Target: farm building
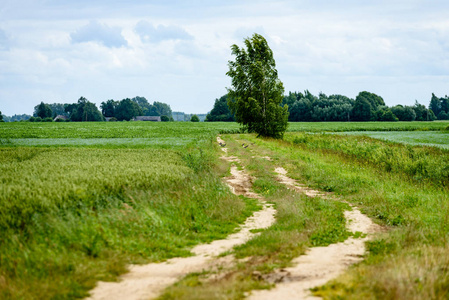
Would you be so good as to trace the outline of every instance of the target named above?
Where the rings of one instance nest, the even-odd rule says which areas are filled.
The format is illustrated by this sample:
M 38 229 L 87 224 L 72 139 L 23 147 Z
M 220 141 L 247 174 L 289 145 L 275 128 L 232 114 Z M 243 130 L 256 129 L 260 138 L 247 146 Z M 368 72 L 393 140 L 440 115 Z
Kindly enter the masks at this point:
M 68 121 L 68 117 L 63 115 L 57 115 L 54 119 L 53 121 L 57 121 L 58 119 L 66 121 L 67 119 Z
M 159 122 L 161 121 L 161 117 L 159 116 L 137 116 L 132 120 L 137 121 L 148 121 Z

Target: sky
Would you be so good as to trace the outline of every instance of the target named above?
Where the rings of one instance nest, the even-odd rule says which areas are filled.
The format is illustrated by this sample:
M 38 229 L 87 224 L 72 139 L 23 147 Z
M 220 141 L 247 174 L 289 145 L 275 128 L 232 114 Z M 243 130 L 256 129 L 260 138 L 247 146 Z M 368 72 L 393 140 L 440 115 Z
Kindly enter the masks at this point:
M 221 97 L 232 84 L 227 74 L 229 60 L 233 59 L 230 48 L 234 43 L 242 47 L 244 39 L 258 33 L 264 36 L 273 51 L 280 80 L 284 83 L 285 92 L 308 90 L 312 93 L 341 94 L 354 99 L 360 91 L 369 91 L 382 96 L 388 106 L 414 104 L 416 100 L 427 106 L 433 93 L 440 97 L 449 94 L 449 1 L 445 0 L 323 0 L 269 1 L 229 0 L 225 1 L 175 0 L 156 1 L 130 0 L 0 0 L 0 111 L 5 115 L 32 114 L 34 107 L 42 101 L 46 103 L 75 103 L 82 96 L 97 104 L 110 99 L 118 100 L 140 96 L 147 98 L 150 102 L 157 101 L 169 104 L 173 110 L 189 113 L 205 113 L 211 110 L 215 99 Z

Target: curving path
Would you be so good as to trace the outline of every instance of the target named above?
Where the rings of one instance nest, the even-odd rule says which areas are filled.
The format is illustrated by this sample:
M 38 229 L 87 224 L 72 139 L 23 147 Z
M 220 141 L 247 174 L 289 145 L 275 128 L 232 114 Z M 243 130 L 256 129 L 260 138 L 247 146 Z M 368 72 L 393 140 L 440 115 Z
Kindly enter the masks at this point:
M 227 183 L 235 194 L 258 199 L 262 205 L 262 209 L 256 212 L 246 220 L 244 224 L 239 227 L 239 231 L 230 235 L 225 239 L 213 241 L 212 243 L 199 245 L 195 247 L 191 250 L 194 256 L 183 258 L 173 258 L 161 263 L 153 263 L 145 265 L 130 265 L 129 272 L 120 277 L 120 282 L 99 282 L 96 288 L 91 291 L 91 296 L 86 299 L 105 300 L 111 300 L 116 299 L 127 300 L 150 299 L 156 297 L 167 287 L 173 284 L 186 275 L 193 272 L 199 272 L 223 265 L 229 264 L 233 258 L 229 256 L 218 259 L 213 257 L 230 250 L 235 246 L 246 242 L 258 233 L 251 233 L 250 230 L 267 228 L 273 224 L 275 220 L 274 216 L 276 212 L 272 205 L 267 203 L 258 195 L 250 191 L 251 183 L 251 178 L 243 171 L 239 171 L 234 164 L 231 168 L 231 176 L 225 179 Z M 235 162 L 240 162 L 236 157 L 223 156 L 222 158 L 228 161 Z M 224 141 L 219 136 L 217 140 L 221 145 L 225 145 Z M 227 148 L 221 148 L 226 154 Z

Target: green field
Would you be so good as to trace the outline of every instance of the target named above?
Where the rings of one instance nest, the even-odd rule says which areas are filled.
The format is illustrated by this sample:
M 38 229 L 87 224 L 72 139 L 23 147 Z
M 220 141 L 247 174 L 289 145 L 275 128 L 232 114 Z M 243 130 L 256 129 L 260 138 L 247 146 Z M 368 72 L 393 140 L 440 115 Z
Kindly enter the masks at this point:
M 4 123 L 0 125 L 0 299 L 72 299 L 85 297 L 98 280 L 115 280 L 128 264 L 161 261 L 171 257 L 190 255 L 189 249 L 196 244 L 224 237 L 258 208 L 254 201 L 233 195 L 220 178 L 228 175 L 229 165 L 218 158 L 222 152 L 214 140 L 221 131 L 231 153 L 240 158 L 247 171 L 254 177 L 254 190 L 275 204 L 278 211 L 276 224 L 251 241 L 235 249 L 235 257 L 248 259 L 234 268 L 231 275 L 216 281 L 201 282 L 201 274 L 194 274 L 165 292 L 163 299 L 220 298 L 241 299 L 246 291 L 268 286 L 251 275 L 255 271 L 266 273 L 287 266 L 292 258 L 304 252 L 306 248 L 340 241 L 348 236 L 342 215 L 347 206 L 322 199 L 311 200 L 286 189 L 276 181 L 273 171 L 276 166 L 284 166 L 291 176 L 313 187 L 334 193 L 357 205 L 376 222 L 389 228 L 387 232 L 368 244 L 369 251 L 364 262 L 352 268 L 335 281 L 317 289 L 315 293 L 326 298 L 445 298 L 449 293 L 449 243 L 449 157 L 446 122 L 342 123 L 291 123 L 283 141 L 256 138 L 253 134 L 228 134 L 239 130 L 237 123 L 194 123 L 104 122 L 100 123 Z M 413 143 L 438 144 L 438 148 L 417 146 Z M 241 142 L 251 144 L 249 148 L 241 148 Z M 270 156 L 272 161 L 264 160 L 261 156 Z
M 217 154 L 212 143 L 218 130 L 213 127 L 191 126 L 179 123 L 174 126 L 159 127 L 151 124 L 126 128 L 133 123 L 122 123 L 112 128 L 106 123 L 56 124 L 15 124 L 2 126 L 3 141 L 0 147 L 0 261 L 0 299 L 39 299 L 84 297 L 98 280 L 111 280 L 124 271 L 127 264 L 160 261 L 171 257 L 190 255 L 189 248 L 198 243 L 226 236 L 256 208 L 253 202 L 234 196 L 219 178 L 228 171 L 218 164 Z M 139 133 L 148 138 L 131 138 Z M 118 135 L 126 138 L 110 138 Z M 19 146 L 10 140 L 18 141 Z M 31 138 L 37 135 L 43 138 Z
M 343 134 L 354 135 L 362 135 L 374 138 L 379 139 L 413 145 L 421 145 L 439 147 L 449 149 L 449 131 L 388 131 L 390 132 L 370 131 L 359 132 L 346 132 Z

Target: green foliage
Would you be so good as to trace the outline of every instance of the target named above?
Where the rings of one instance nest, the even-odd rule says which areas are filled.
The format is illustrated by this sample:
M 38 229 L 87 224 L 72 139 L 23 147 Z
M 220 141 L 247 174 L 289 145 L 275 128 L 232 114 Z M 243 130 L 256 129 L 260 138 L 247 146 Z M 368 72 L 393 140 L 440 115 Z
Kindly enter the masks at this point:
M 228 103 L 231 112 L 235 115 L 236 121 L 242 125 L 249 132 L 254 132 L 261 136 L 268 137 L 281 138 L 288 126 L 288 107 L 279 105 L 282 104 L 284 88 L 282 83 L 278 78 L 278 74 L 275 68 L 275 62 L 272 51 L 264 37 L 258 34 L 254 34 L 251 38 L 246 38 L 244 42 L 246 47 L 241 49 L 235 44 L 231 46 L 232 54 L 236 56 L 234 61 L 229 61 L 229 70 L 226 74 L 231 77 L 233 89 L 228 89 L 229 98 Z
M 145 97 L 135 96 L 137 97 L 132 98 L 131 100 L 137 104 L 140 108 L 141 112 L 141 115 L 149 116 L 150 115 L 152 106 L 151 105 Z
M 369 101 L 364 97 L 360 97 L 358 96 L 355 101 L 355 103 L 351 113 L 351 119 L 355 121 L 370 121 L 372 117 L 372 107 Z
M 438 96 L 437 98 L 433 92 L 432 95 L 431 100 L 429 106 L 429 110 L 430 108 L 437 117 L 441 111 L 441 104 L 440 99 L 439 101 Z
M 103 121 L 104 117 L 103 116 L 94 103 L 90 102 L 84 97 L 80 97 L 77 103 L 66 105 L 65 110 L 69 116 L 71 121 L 81 122 L 82 121 Z
M 59 115 L 62 115 L 68 117 L 68 115 L 65 111 L 65 108 L 67 104 L 57 103 L 51 103 L 53 104 L 48 104 L 51 109 L 53 114 L 52 117 L 54 118 Z
M 116 109 L 119 103 L 118 101 L 115 101 L 111 99 L 104 102 L 102 102 L 100 106 L 102 113 L 104 117 L 114 117 L 116 113 Z
M 164 115 L 161 116 L 161 121 L 164 122 L 169 122 L 170 120 L 170 118 L 168 116 Z
M 382 121 L 395 122 L 399 120 L 397 116 L 393 113 L 391 109 L 385 106 L 383 107 L 382 107 L 373 114 L 373 117 L 378 121 Z
M 53 122 L 53 118 L 49 117 L 47 117 L 43 119 L 42 122 Z
M 449 120 L 449 97 L 446 95 L 445 97 L 439 98 L 433 93 L 432 92 L 431 102 L 430 100 L 429 108 L 432 112 L 437 118 L 439 120 Z
M 137 103 L 128 98 L 127 98 L 120 101 L 115 110 L 115 116 L 117 120 L 122 121 L 124 120 L 129 121 L 135 117 L 138 116 L 142 115 L 142 111 Z
M 169 105 L 165 103 L 154 101 L 149 114 L 151 116 L 163 116 L 161 115 L 170 116 L 172 115 L 172 111 Z
M 381 106 L 385 106 L 385 102 L 384 102 L 383 98 L 373 93 L 368 92 L 366 91 L 362 91 L 364 92 L 360 92 L 356 98 L 356 101 L 358 97 L 360 99 L 362 98 L 368 101 L 370 104 L 372 110 L 376 110 Z
M 193 116 L 192 114 L 190 121 L 193 122 L 199 122 L 200 121 L 198 116 L 194 114 Z
M 414 107 L 398 105 L 393 107 L 392 106 L 391 110 L 396 117 L 397 117 L 399 121 L 414 121 L 416 118 L 416 114 L 413 108 Z
M 207 115 L 205 121 L 208 122 L 231 122 L 235 121 L 235 119 L 234 115 L 230 112 L 228 104 L 228 96 L 227 94 L 215 100 L 214 106 L 210 113 L 208 114 Z
M 36 117 L 40 117 L 41 119 L 50 118 L 52 117 L 53 113 L 49 105 L 42 102 L 34 108 L 34 112 L 33 116 Z
M 0 110 L 0 122 L 5 121 L 3 120 L 3 116 Z
M 416 115 L 416 121 L 431 121 L 436 120 L 436 116 L 435 116 L 433 111 L 429 109 L 425 109 L 427 108 L 423 105 L 418 103 L 418 101 L 415 101 L 415 105 L 413 107 L 414 110 Z

